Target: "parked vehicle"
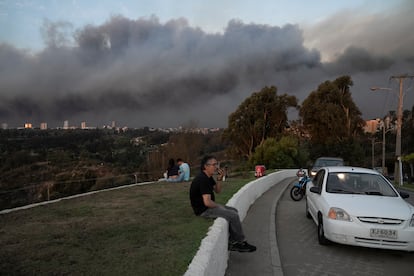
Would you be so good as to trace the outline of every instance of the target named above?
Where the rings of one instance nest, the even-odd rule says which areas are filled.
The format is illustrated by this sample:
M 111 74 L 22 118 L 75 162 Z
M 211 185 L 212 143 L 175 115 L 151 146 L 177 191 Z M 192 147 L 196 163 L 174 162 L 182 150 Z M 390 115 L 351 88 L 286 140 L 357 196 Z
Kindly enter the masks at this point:
M 295 183 L 291 189 L 290 194 L 291 198 L 295 201 L 299 201 L 305 196 L 306 192 L 306 186 L 307 182 L 311 180 L 310 176 L 309 178 L 305 171 L 301 170 L 296 174 L 299 176 L 299 181 Z
M 336 157 L 318 157 L 310 170 L 310 176 L 313 177 L 315 176 L 317 172 L 321 167 L 334 166 L 344 166 L 344 161 L 342 158 Z
M 381 174 L 375 170 L 353 167 L 338 166 L 334 167 L 324 167 L 319 170 L 311 182 L 307 185 L 306 198 L 306 214 L 308 218 L 312 218 L 318 229 L 317 233 L 319 243 L 323 245 L 327 244 L 331 241 L 344 244 L 367 247 L 399 250 L 414 251 L 414 207 L 403 199 L 409 197 L 407 193 L 397 191 L 389 181 Z

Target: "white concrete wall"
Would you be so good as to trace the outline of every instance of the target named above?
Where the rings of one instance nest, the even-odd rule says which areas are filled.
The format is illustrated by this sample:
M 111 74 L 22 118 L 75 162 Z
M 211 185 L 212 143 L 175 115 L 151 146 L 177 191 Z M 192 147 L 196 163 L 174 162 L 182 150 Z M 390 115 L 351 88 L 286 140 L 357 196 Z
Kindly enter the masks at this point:
M 215 276 L 224 275 L 227 267 L 228 259 L 228 224 L 226 220 L 221 218 L 217 218 L 209 229 L 207 235 L 202 241 L 199 249 L 188 267 L 188 269 L 184 275 L 187 276 L 195 276 L 208 275 Z M 245 185 L 228 201 L 227 205 L 232 206 L 238 209 L 241 221 L 245 218 L 248 210 L 255 201 L 258 198 L 275 184 L 288 177 L 292 177 L 296 175 L 297 169 L 293 169 L 291 170 L 287 170 L 279 171 L 257 179 Z

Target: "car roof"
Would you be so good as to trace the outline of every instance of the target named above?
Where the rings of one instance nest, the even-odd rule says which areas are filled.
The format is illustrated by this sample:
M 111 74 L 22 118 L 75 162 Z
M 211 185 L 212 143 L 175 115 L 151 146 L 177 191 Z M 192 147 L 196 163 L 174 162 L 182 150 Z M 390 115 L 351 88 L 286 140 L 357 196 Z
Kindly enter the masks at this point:
M 333 166 L 331 167 L 322 167 L 325 169 L 329 172 L 347 172 L 362 173 L 375 174 L 379 175 L 381 174 L 377 171 L 371 169 L 359 167 L 345 166 Z
M 343 161 L 343 158 L 337 157 L 320 157 L 315 160 L 339 160 Z

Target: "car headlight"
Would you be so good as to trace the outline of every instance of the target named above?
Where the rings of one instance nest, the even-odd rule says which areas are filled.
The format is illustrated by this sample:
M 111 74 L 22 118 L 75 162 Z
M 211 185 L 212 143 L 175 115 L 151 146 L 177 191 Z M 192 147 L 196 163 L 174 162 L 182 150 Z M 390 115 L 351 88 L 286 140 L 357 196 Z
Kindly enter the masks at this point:
M 330 219 L 339 220 L 348 221 L 352 221 L 351 218 L 348 213 L 344 210 L 340 208 L 332 207 L 329 209 L 328 216 Z
M 409 223 L 410 227 L 414 227 L 414 213 L 411 218 L 410 225 Z

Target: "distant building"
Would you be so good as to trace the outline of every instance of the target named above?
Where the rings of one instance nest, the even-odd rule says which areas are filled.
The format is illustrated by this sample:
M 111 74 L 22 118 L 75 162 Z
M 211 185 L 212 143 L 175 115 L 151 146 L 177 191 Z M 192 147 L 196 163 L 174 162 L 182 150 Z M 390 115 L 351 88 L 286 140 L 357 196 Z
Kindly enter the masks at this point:
M 6 123 L 2 123 L 1 128 L 5 130 L 8 129 L 8 124 Z
M 134 145 L 138 145 L 145 144 L 145 137 L 141 136 L 142 137 L 136 137 L 131 139 L 131 143 Z
M 379 127 L 380 123 L 380 119 L 372 119 L 374 120 L 370 120 L 366 121 L 365 128 L 364 126 L 364 131 L 367 133 L 375 134 L 377 131 Z
M 32 129 L 32 124 L 30 123 L 25 123 L 24 126 L 25 129 Z
M 63 129 L 67 130 L 68 128 L 69 130 L 69 121 L 67 120 L 64 121 Z
M 86 129 L 87 128 L 86 123 L 87 122 L 81 122 L 81 129 Z
M 42 122 L 40 125 L 40 129 L 43 130 L 47 130 L 48 127 L 46 122 Z

